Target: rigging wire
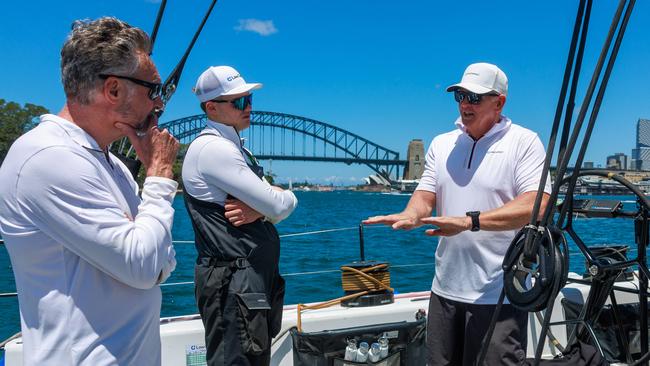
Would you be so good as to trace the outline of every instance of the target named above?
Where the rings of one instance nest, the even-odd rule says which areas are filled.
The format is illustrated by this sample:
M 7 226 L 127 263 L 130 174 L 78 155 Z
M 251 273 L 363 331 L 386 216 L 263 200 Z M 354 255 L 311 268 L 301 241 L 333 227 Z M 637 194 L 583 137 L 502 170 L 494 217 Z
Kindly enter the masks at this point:
M 312 271 L 302 272 L 294 272 L 292 273 L 280 274 L 284 277 L 288 277 L 303 276 L 321 274 L 337 273 L 337 274 L 341 272 L 340 269 L 335 269 L 331 270 Z M 433 266 L 436 264 L 433 262 L 429 262 L 427 263 L 420 263 L 397 265 L 391 265 L 390 268 L 405 268 L 416 267 L 429 266 Z M 184 281 L 182 282 L 163 283 L 158 286 L 162 287 L 169 287 L 194 284 L 194 281 Z M 8 292 L 6 293 L 0 293 L 0 298 L 5 297 L 13 297 L 17 296 L 17 292 Z
M 357 230 L 359 227 L 342 227 L 340 228 L 336 228 L 287 234 L 280 235 L 280 238 L 302 236 L 312 235 L 333 232 L 353 230 Z M 310 271 L 302 272 L 297 272 L 282 274 L 282 276 L 287 277 L 332 273 L 340 273 L 340 269 L 333 270 Z M 392 268 L 403 268 L 423 266 L 434 266 L 433 262 L 428 263 L 405 264 L 401 265 L 391 265 Z M 164 287 L 193 284 L 193 281 L 185 281 L 187 282 L 164 283 L 159 286 Z M 193 244 L 194 240 L 173 240 L 172 244 Z M 0 298 L 5 297 L 13 297 L 17 296 L 17 292 L 7 292 L 5 293 L 0 293 Z M 0 239 L 0 245 L 4 245 L 4 240 Z M 372 226 L 369 228 L 384 228 L 377 226 Z
M 342 227 L 340 228 L 336 228 L 311 231 L 304 232 L 294 233 L 279 235 L 280 238 L 311 235 L 332 232 L 344 231 L 353 230 L 357 230 L 359 227 Z M 175 244 L 192 244 L 196 241 L 192 240 L 173 240 L 172 243 Z M 380 229 L 379 228 L 386 229 L 382 226 L 371 226 L 366 228 Z M 0 238 L 0 245 L 4 245 L 4 240 Z
M 154 25 L 151 35 L 150 39 L 151 41 L 151 45 L 149 53 L 150 57 L 153 53 L 153 50 L 158 31 L 159 28 L 161 23 L 163 14 L 164 14 L 164 10 L 166 6 L 167 0 L 162 0 L 160 5 Z
M 588 97 L 584 97 L 587 103 L 583 103 L 571 139 L 570 145 L 572 149 L 577 141 L 582 125 L 587 113 L 588 105 L 591 101 L 599 77 L 602 72 L 603 65 L 608 54 L 610 47 L 612 47 L 609 57 L 591 112 L 580 148 L 571 179 L 567 188 L 567 197 L 572 197 L 575 189 L 580 170 L 593 129 L 595 124 L 616 58 L 631 15 L 632 10 L 635 4 L 635 0 L 630 0 L 621 23 L 620 19 L 626 0 L 621 0 L 616 14 L 609 31 L 606 42 L 601 52 L 596 69 L 599 74 L 594 73 L 587 92 Z M 558 223 L 561 225 L 566 215 L 568 207 L 563 207 Z M 567 149 L 567 154 L 564 159 L 565 167 L 568 165 L 568 158 L 573 151 Z M 613 47 L 611 45 L 612 39 L 618 28 L 618 32 Z M 561 179 L 556 179 L 556 185 L 560 185 Z
M 512 305 L 524 311 L 538 311 L 546 309 L 533 364 L 538 366 L 545 341 L 548 335 L 553 303 L 559 291 L 564 285 L 568 268 L 568 252 L 565 239 L 559 229 L 568 213 L 572 210 L 572 199 L 582 163 L 618 51 L 636 0 L 621 0 L 615 13 L 606 39 L 603 45 L 579 113 L 572 130 L 570 126 L 573 115 L 575 93 L 580 73 L 591 9 L 592 0 L 580 0 L 563 80 L 540 183 L 531 215 L 530 223 L 513 240 L 503 263 L 504 276 L 503 289 L 487 333 L 483 339 L 478 359 L 478 366 L 483 364 L 501 306 L 506 294 Z M 544 189 L 549 172 L 560 121 L 564 107 L 571 69 L 574 69 L 570 92 L 558 156 L 555 182 L 541 220 L 538 221 L 538 214 L 544 194 Z M 581 133 L 584 134 L 566 193 L 567 200 L 562 206 L 558 224 L 553 223 L 560 188 L 572 154 Z M 521 278 L 540 277 L 529 290 L 521 286 Z M 552 237 L 549 233 L 549 228 L 558 232 L 556 240 L 543 240 Z M 585 129 L 582 128 L 591 105 L 591 112 Z M 592 106 L 592 100 L 597 85 L 599 88 Z M 571 136 L 567 143 L 567 136 L 571 129 Z M 615 40 L 612 47 L 613 36 L 618 32 Z M 579 47 L 576 43 L 581 33 Z M 571 224 L 570 214 L 567 226 Z M 587 249 L 586 256 L 591 256 Z M 603 72 L 606 59 L 607 64 Z M 625 8 L 625 14 L 621 20 Z
M 358 227 L 343 227 L 339 228 L 336 228 L 319 230 L 303 232 L 279 235 L 280 238 L 294 237 L 301 236 L 313 235 L 317 234 L 333 232 L 354 230 L 358 230 Z M 195 240 L 173 240 L 172 243 L 175 244 L 193 244 Z M 381 226 L 371 226 L 366 228 L 380 229 L 384 229 L 387 227 Z
M 165 107 L 176 90 L 177 85 L 179 81 L 186 62 L 192 49 L 211 13 L 218 0 L 212 0 L 212 2 L 205 14 L 200 24 L 184 54 L 172 72 L 163 84 L 163 94 L 162 98 L 163 104 Z
M 175 92 L 186 62 L 192 49 L 211 13 L 218 0 L 212 0 L 212 1 L 201 22 L 187 48 L 184 54 L 163 84 L 163 92 L 161 99 L 163 104 L 161 108 L 157 108 L 154 112 L 159 118 L 162 115 L 168 103 Z M 159 9 L 156 21 L 150 38 L 151 40 L 150 54 L 152 54 L 157 34 L 162 18 L 166 4 L 166 0 L 163 0 Z M 141 164 L 137 158 L 128 158 L 133 150 L 132 144 L 126 154 L 120 154 L 122 159 L 127 162 L 127 166 L 132 165 L 134 170 L 131 172 L 135 178 L 140 168 Z

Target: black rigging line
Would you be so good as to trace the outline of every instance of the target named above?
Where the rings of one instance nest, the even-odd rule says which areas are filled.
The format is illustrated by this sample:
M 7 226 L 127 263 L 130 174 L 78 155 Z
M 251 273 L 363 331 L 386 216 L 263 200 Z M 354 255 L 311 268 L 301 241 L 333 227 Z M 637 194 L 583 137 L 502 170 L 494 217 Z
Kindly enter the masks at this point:
M 160 26 L 166 5 L 167 0 L 162 0 L 162 1 L 159 8 L 153 30 L 152 31 L 150 39 L 151 39 L 151 45 L 149 53 L 150 57 L 152 55 L 155 42 L 157 36 L 158 30 Z
M 567 189 L 567 196 L 572 196 L 577 182 L 577 178 L 583 161 L 596 120 L 617 55 L 636 0 L 630 0 L 620 25 L 616 39 L 608 60 L 592 110 L 574 168 L 573 175 Z M 600 74 L 605 59 L 618 23 L 625 4 L 625 0 L 621 0 L 615 17 L 616 23 L 612 22 L 607 39 L 607 50 L 604 46 L 597 64 L 598 73 Z M 580 125 L 576 124 L 570 145 L 572 149 L 587 112 L 588 103 L 583 103 L 578 119 Z M 591 99 L 597 80 L 597 76 L 595 73 L 589 88 L 589 102 Z M 567 210 L 563 207 L 558 223 L 561 225 L 567 214 Z M 565 168 L 568 164 L 568 155 L 564 164 Z M 561 179 L 557 179 L 557 185 L 559 191 L 559 184 Z
M 567 147 L 568 139 L 575 106 L 575 102 L 578 84 L 584 55 L 584 51 L 587 38 L 591 12 L 593 1 L 589 0 L 586 7 L 583 26 L 580 37 L 580 43 L 578 47 L 578 52 L 575 61 L 572 80 L 570 86 L 569 98 L 566 104 L 566 109 L 563 128 L 558 151 L 558 160 L 555 165 L 559 166 L 563 164 L 562 159 L 565 155 Z M 555 203 L 557 199 L 552 199 L 553 204 L 547 205 L 542 220 L 543 223 L 547 224 L 551 221 L 556 209 Z M 560 108 L 559 114 L 556 115 L 556 118 L 560 118 L 562 113 Z
M 185 63 L 195 43 L 199 36 L 217 1 L 218 0 L 213 0 L 196 32 L 193 37 L 184 54 L 173 71 L 164 83 L 163 88 L 164 92 L 162 98 L 163 104 L 166 105 L 174 93 L 181 76 Z
M 210 15 L 217 1 L 213 0 L 210 5 L 193 37 L 184 54 L 172 72 L 163 84 L 163 94 L 161 98 L 163 105 L 161 108 L 156 108 L 153 113 L 160 117 L 163 113 L 165 108 L 175 91 L 183 70 L 186 61 L 194 45 Z M 153 53 L 154 46 L 159 28 L 163 17 L 166 5 L 166 0 L 162 0 L 161 4 L 159 8 L 153 30 L 150 38 L 151 40 L 149 55 Z M 131 158 L 122 153 L 115 154 L 124 162 L 134 178 L 136 178 L 141 166 L 141 162 L 136 158 Z
M 530 311 L 546 310 L 533 365 L 538 365 L 547 333 L 551 336 L 549 329 L 552 307 L 548 306 L 554 302 L 558 292 L 565 285 L 568 268 L 567 247 L 561 233 L 553 223 L 553 214 L 558 196 L 569 161 L 575 147 L 599 80 L 600 85 L 594 102 L 567 191 L 567 197 L 572 197 L 583 160 L 604 95 L 634 4 L 636 0 L 621 0 L 613 19 L 575 124 L 571 130 L 576 91 L 581 68 L 591 11 L 592 0 L 580 0 L 563 80 L 540 183 L 529 225 L 520 231 L 513 241 L 503 262 L 504 278 L 504 287 L 488 331 L 483 340 L 477 364 L 483 364 L 505 293 L 513 305 L 523 310 Z M 566 110 L 562 136 L 558 152 L 556 180 L 542 218 L 538 223 L 538 214 L 543 197 L 543 192 L 549 172 L 560 122 L 566 104 Z M 529 275 L 537 277 L 534 285 L 528 290 L 518 289 Z M 571 203 L 570 198 L 568 204 L 563 205 L 559 220 L 561 224 Z M 566 98 L 572 68 L 573 72 L 568 102 Z M 603 66 L 609 55 L 608 61 L 603 74 Z M 612 41 L 617 31 L 616 40 L 612 48 Z M 580 43 L 577 45 L 580 33 Z M 624 9 L 625 14 L 621 20 Z
M 577 84 L 579 73 L 586 37 L 589 20 L 590 11 L 592 2 L 588 1 L 586 12 L 585 11 L 585 0 L 581 0 L 579 4 L 573 31 L 573 35 L 569 49 L 569 53 L 566 64 L 561 89 L 556 108 L 555 116 L 548 145 L 541 179 L 533 209 L 530 222 L 530 228 L 536 230 L 535 226 L 538 221 L 538 214 L 544 194 L 544 190 L 554 151 L 556 138 L 566 99 L 567 90 L 569 86 L 569 82 L 572 71 L 574 76 L 571 81 L 572 85 L 569 101 L 570 106 L 574 105 L 575 89 Z M 561 144 L 559 149 L 561 157 L 564 150 L 564 142 L 568 129 L 567 123 L 570 123 L 569 108 L 567 108 L 567 120 L 565 120 L 565 126 Z M 531 254 L 533 242 L 535 235 L 526 235 L 526 252 Z M 543 227 L 548 221 L 549 206 L 554 206 L 550 204 L 546 207 L 542 222 Z M 578 50 L 578 55 L 576 60 L 576 49 L 578 41 L 578 36 L 582 33 Z

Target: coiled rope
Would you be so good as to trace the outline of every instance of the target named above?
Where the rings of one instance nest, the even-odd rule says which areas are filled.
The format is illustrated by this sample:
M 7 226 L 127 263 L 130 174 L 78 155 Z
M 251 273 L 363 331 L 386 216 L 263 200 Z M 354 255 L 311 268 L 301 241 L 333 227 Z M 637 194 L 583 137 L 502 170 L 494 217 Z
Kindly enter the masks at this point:
M 343 301 L 352 299 L 374 292 L 387 290 L 391 292 L 395 291 L 388 285 L 368 273 L 376 272 L 381 273 L 383 269 L 385 271 L 388 267 L 387 263 L 383 263 L 378 265 L 364 268 L 360 270 L 347 266 L 342 266 L 341 269 L 343 271 L 342 278 L 346 278 L 351 282 L 356 282 L 360 291 L 334 299 L 312 305 L 298 304 L 297 307 L 297 327 L 298 331 L 302 331 L 301 322 L 301 315 L 304 310 L 315 310 L 324 308 L 339 304 Z M 361 290 L 363 288 L 360 284 L 365 282 L 366 280 L 368 284 L 374 284 L 374 287 Z M 349 276 L 357 276 L 358 280 L 353 279 Z
M 375 291 L 384 290 L 390 287 L 390 274 L 388 270 L 388 264 L 382 263 L 365 269 L 359 270 L 352 267 L 344 266 L 341 267 L 341 280 L 343 290 L 347 293 L 355 291 Z

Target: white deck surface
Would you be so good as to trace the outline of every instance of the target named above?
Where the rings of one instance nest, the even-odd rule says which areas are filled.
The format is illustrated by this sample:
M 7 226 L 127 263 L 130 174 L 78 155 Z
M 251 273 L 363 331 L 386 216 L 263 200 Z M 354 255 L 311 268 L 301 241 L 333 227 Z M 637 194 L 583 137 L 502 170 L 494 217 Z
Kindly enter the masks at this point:
M 402 321 L 414 321 L 416 312 L 420 309 L 428 309 L 429 291 L 395 295 L 395 303 L 376 307 L 354 308 L 346 308 L 337 305 L 326 309 L 305 311 L 302 315 L 302 325 L 305 332 L 335 329 Z M 161 319 L 162 366 L 194 365 L 192 358 L 204 351 L 204 331 L 202 323 L 198 315 Z M 296 325 L 297 314 L 295 304 L 284 307 L 282 330 L 273 342 L 271 365 L 293 366 L 291 338 L 287 330 Z M 587 285 L 571 284 L 566 286 L 556 300 L 553 312 L 553 321 L 564 320 L 564 315 L 560 301 L 564 297 L 580 303 L 584 302 L 589 289 Z M 22 346 L 20 338 L 6 344 L 6 366 L 22 365 Z M 528 356 L 532 357 L 538 342 L 540 324 L 535 318 L 533 313 L 529 316 Z M 638 302 L 636 295 L 617 292 L 617 299 L 620 304 Z M 551 329 L 562 345 L 566 343 L 565 326 L 557 326 Z M 547 344 L 544 351 L 544 357 L 551 357 L 557 352 Z M 637 288 L 634 282 L 621 282 L 616 285 L 632 288 Z M 578 277 L 574 273 L 571 277 Z

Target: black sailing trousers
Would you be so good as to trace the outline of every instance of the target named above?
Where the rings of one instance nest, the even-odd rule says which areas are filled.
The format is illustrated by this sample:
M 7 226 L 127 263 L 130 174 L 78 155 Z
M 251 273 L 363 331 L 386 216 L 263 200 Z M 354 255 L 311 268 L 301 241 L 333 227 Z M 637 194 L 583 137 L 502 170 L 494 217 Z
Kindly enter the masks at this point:
M 235 294 L 228 294 L 228 288 L 232 274 L 230 267 L 218 267 L 201 264 L 196 264 L 195 269 L 195 294 L 198 307 L 205 329 L 205 335 L 208 366 L 224 366 L 228 365 L 247 366 L 270 365 L 270 337 L 259 340 L 267 343 L 260 354 L 246 353 L 244 349 L 247 339 L 241 339 L 247 337 L 244 321 L 241 316 L 238 300 Z

